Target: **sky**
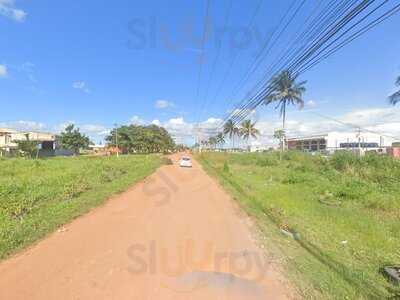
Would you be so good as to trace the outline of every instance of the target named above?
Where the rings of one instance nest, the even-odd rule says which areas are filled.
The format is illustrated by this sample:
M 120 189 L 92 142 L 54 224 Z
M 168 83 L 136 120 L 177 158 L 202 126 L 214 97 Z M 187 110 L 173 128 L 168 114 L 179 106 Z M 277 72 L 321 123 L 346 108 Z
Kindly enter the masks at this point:
M 192 144 L 195 125 L 213 130 L 255 84 L 268 64 L 268 58 L 237 93 L 233 93 L 262 47 L 264 39 L 271 33 L 291 1 L 263 1 L 253 23 L 248 26 L 260 0 L 234 1 L 230 10 L 230 0 L 211 1 L 205 46 L 202 52 L 202 37 L 206 0 L 134 1 L 101 1 L 0 0 L 0 100 L 1 106 L 0 127 L 51 132 L 60 132 L 67 124 L 74 123 L 95 142 L 101 142 L 113 126 L 125 124 L 158 124 L 168 129 L 178 142 Z M 400 109 L 388 105 L 387 96 L 395 90 L 395 80 L 400 74 L 400 40 L 398 36 L 400 17 L 399 13 L 301 77 L 307 81 L 307 91 L 304 96 L 305 109 L 290 108 L 288 112 L 288 132 L 293 135 L 304 135 L 336 129 L 338 125 L 327 116 L 395 136 L 400 136 Z M 261 141 L 270 144 L 272 132 L 281 126 L 278 112 L 272 107 L 262 107 L 250 115 L 263 134 Z M 288 45 L 284 39 L 271 53 L 271 58 Z M 236 58 L 229 76 L 225 77 L 234 56 Z M 300 21 L 294 28 L 301 26 Z

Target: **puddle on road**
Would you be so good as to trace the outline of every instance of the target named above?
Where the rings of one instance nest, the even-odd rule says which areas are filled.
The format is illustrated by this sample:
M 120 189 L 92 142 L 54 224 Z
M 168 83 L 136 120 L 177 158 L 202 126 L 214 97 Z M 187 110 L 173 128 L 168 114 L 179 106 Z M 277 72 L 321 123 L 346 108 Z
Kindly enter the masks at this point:
M 265 288 L 256 282 L 237 277 L 231 274 L 214 272 L 191 272 L 176 278 L 164 281 L 164 287 L 176 293 L 184 293 L 191 294 L 191 296 L 200 295 L 207 295 L 209 299 L 225 299 L 240 300 L 244 299 L 253 300 L 266 299 L 268 294 Z

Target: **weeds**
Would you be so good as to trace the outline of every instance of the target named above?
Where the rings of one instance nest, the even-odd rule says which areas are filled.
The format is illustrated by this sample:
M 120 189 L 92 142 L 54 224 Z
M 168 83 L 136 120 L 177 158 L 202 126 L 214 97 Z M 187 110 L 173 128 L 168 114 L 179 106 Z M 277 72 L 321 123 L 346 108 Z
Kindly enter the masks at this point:
M 129 185 L 149 174 L 157 168 L 161 162 L 159 156 L 150 156 L 139 155 L 135 156 L 107 157 L 89 157 L 57 158 L 42 160 L 10 159 L 0 160 L 0 259 L 42 237 L 73 218 L 87 211 L 91 208 L 101 203 L 111 195 L 124 189 Z
M 339 152 L 329 158 L 296 152 L 285 152 L 279 161 L 279 153 L 247 154 L 230 154 L 208 153 L 201 156 L 200 160 L 207 170 L 219 177 L 221 181 L 250 214 L 255 217 L 266 239 L 268 249 L 287 263 L 288 275 L 297 285 L 305 299 L 386 299 L 398 295 L 400 290 L 385 279 L 379 271 L 382 266 L 399 264 L 400 260 L 400 162 L 387 157 L 370 154 L 360 158 L 348 152 Z M 288 232 L 297 231 L 301 236 L 300 240 L 289 239 L 280 232 L 283 230 Z M 224 170 L 229 163 L 229 176 Z

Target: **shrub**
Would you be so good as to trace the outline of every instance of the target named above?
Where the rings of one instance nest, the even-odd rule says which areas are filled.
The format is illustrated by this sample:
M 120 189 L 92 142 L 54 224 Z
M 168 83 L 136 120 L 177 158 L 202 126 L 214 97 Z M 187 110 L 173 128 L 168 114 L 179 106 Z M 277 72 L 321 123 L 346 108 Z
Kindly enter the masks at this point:
M 223 172 L 228 173 L 229 173 L 230 170 L 229 167 L 228 163 L 225 161 L 223 167 Z
M 167 165 L 173 165 L 173 162 L 170 158 L 166 157 L 162 157 L 162 164 Z
M 261 157 L 257 159 L 256 164 L 258 166 L 262 167 L 266 167 L 277 166 L 278 164 L 278 162 L 276 158 L 271 155 L 268 155 Z
M 337 170 L 340 171 L 344 171 L 348 169 L 356 166 L 360 166 L 360 158 L 353 153 L 352 153 L 348 151 L 337 151 L 332 157 L 330 161 L 331 165 Z
M 357 199 L 361 199 L 362 200 L 367 194 L 371 192 L 370 185 L 369 185 L 365 182 L 364 182 L 360 180 L 354 179 L 353 180 L 347 181 L 341 184 L 336 185 L 334 195 L 339 198 L 351 200 Z
M 284 178 L 282 182 L 286 184 L 298 184 L 307 182 L 311 181 L 310 178 L 307 173 L 297 172 L 289 172 L 286 178 Z

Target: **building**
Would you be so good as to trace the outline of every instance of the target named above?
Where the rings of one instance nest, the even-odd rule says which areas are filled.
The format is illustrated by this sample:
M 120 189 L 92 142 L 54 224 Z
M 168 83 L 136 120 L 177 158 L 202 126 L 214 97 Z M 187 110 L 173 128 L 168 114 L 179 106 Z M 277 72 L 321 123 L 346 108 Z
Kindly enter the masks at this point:
M 0 149 L 2 149 L 4 151 L 9 151 L 12 146 L 13 146 L 12 139 L 13 134 L 16 134 L 17 132 L 17 131 L 10 129 L 4 128 L 0 128 Z
M 310 152 L 324 151 L 331 152 L 338 150 L 368 151 L 385 152 L 386 148 L 391 146 L 393 142 L 392 138 L 381 136 L 377 134 L 365 132 L 355 133 L 347 132 L 333 132 L 325 134 L 310 136 L 288 138 L 287 143 L 288 149 Z
M 40 151 L 45 152 L 51 152 L 55 150 L 56 144 L 55 146 L 56 136 L 50 133 L 32 132 L 20 132 L 12 129 L 0 128 L 0 152 L 3 153 L 3 152 L 8 153 L 18 148 L 17 141 L 23 141 L 29 138 L 29 140 L 38 142 L 38 147 Z
M 397 159 L 400 159 L 400 147 L 389 147 L 387 152 L 389 153 L 387 154 Z

